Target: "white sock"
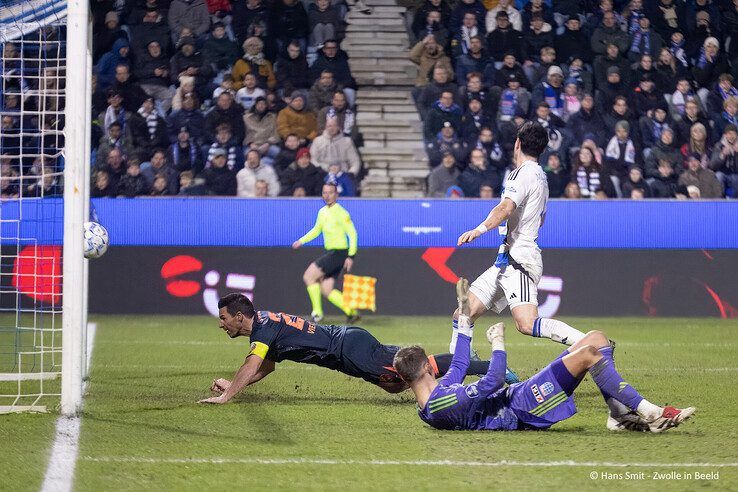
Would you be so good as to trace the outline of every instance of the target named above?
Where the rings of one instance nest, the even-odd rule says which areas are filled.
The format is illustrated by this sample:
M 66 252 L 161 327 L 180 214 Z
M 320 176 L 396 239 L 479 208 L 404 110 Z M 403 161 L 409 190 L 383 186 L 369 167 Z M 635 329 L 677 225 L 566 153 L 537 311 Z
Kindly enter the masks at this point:
M 553 341 L 568 345 L 572 345 L 585 337 L 584 333 L 559 320 L 547 318 L 537 318 L 534 323 L 532 336 L 544 338 L 549 338 Z
M 611 416 L 616 417 L 627 414 L 631 409 L 626 406 L 613 398 L 607 398 L 605 401 L 610 410 Z
M 644 419 L 650 422 L 656 419 L 662 415 L 663 411 L 662 407 L 661 407 L 650 402 L 644 399 L 637 405 L 636 412 Z
M 449 352 L 454 355 L 458 337 L 458 322 L 455 318 L 452 321 L 452 334 L 449 346 Z
M 469 317 L 463 315 L 459 315 L 458 320 L 458 333 L 463 334 L 471 338 L 473 335 L 473 325 Z
M 451 341 L 448 345 L 448 351 L 452 354 L 456 352 L 456 343 L 459 339 L 459 320 L 453 320 L 451 335 Z M 466 335 L 471 338 L 474 330 L 474 323 L 471 323 L 471 320 L 465 316 L 463 316 L 466 320 L 466 325 L 469 331 L 468 333 L 462 332 Z M 461 320 L 462 316 L 458 316 Z

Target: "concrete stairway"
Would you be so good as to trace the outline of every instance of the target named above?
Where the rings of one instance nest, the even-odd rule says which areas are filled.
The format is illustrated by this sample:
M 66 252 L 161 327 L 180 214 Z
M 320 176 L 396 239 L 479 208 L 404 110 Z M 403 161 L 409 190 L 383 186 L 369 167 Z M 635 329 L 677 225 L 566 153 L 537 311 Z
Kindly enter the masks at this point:
M 366 0 L 367 5 L 373 7 L 373 15 L 366 15 L 353 11 L 349 13 L 347 35 L 341 47 L 349 53 L 352 72 L 359 86 L 357 94 L 357 124 L 364 137 L 364 146 L 359 149 L 369 174 L 361 183 L 362 197 L 424 197 L 425 179 L 429 171 L 422 139 L 422 125 L 412 100 L 411 93 L 417 72 L 416 66 L 409 60 L 409 42 L 402 15 L 405 9 L 396 5 L 394 0 Z

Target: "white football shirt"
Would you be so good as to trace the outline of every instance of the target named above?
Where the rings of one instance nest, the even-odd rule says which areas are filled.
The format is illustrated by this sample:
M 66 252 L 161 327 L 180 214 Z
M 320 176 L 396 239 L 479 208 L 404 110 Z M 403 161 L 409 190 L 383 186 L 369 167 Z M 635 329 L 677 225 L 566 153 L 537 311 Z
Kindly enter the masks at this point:
M 501 199 L 509 198 L 517 205 L 507 221 L 506 249 L 509 253 L 510 257 L 523 266 L 533 278 L 535 282 L 539 281 L 542 274 L 542 263 L 541 252 L 536 242 L 543 218 L 546 212 L 546 206 L 549 194 L 547 179 L 545 173 L 536 161 L 528 160 L 519 167 L 508 174 Z

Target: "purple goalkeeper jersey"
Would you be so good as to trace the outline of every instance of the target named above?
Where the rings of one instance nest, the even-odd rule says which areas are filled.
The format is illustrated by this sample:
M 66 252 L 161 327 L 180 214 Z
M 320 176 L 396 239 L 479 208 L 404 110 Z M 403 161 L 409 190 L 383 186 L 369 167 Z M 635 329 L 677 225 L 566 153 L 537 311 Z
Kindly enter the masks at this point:
M 506 351 L 494 351 L 487 373 L 477 382 L 467 385 L 462 385 L 470 359 L 470 337 L 460 333 L 450 368 L 431 394 L 425 406 L 418 410 L 420 418 L 434 428 L 450 430 L 516 430 L 519 426 L 519 420 L 510 405 L 510 399 L 507 388 L 503 388 L 506 369 Z

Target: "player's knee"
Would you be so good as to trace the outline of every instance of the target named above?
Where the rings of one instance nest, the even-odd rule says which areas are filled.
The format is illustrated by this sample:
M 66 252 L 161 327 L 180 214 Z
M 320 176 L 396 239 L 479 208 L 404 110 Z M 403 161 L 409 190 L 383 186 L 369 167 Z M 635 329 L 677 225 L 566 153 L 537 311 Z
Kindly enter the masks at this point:
M 609 341 L 606 335 L 601 331 L 597 330 L 593 330 L 588 332 L 585 336 L 587 343 L 600 347 L 607 345 Z
M 526 335 L 532 335 L 533 329 L 534 320 L 522 319 L 524 320 L 516 320 L 516 327 L 519 332 Z
M 588 344 L 583 346 L 580 350 L 585 359 L 591 364 L 592 364 L 601 358 L 601 354 L 598 349 L 598 348 L 590 344 Z

